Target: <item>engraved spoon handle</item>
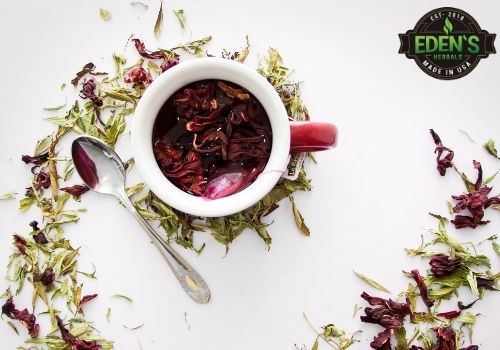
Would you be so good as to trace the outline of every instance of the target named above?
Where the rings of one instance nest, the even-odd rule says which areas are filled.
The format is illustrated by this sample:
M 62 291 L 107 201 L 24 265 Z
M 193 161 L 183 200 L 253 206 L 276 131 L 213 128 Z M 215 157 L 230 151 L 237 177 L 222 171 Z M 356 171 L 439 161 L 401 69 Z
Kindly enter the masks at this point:
M 117 193 L 116 195 L 122 203 L 133 215 L 136 220 L 148 235 L 152 242 L 159 251 L 164 259 L 167 263 L 185 291 L 195 302 L 202 304 L 208 303 L 210 296 L 210 292 L 206 283 L 200 275 L 180 256 L 172 249 L 138 212 L 123 190 L 121 193 Z

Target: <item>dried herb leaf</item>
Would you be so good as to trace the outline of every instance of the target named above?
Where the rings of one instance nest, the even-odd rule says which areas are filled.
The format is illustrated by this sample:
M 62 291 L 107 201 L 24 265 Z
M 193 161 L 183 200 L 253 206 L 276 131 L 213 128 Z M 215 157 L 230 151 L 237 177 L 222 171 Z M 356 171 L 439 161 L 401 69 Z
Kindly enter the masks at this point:
M 246 45 L 234 58 L 235 61 L 242 63 L 244 63 L 244 62 L 248 56 L 248 53 L 249 55 L 251 44 L 250 46 L 248 35 L 246 37 Z
M 489 139 L 483 146 L 484 148 L 489 154 L 498 159 L 500 159 L 496 148 L 495 143 L 492 139 Z
M 355 271 L 353 271 L 357 276 L 370 285 L 376 289 L 389 293 L 391 293 L 390 291 L 379 283 L 372 279 L 362 274 Z
M 155 63 L 152 61 L 148 61 L 147 66 L 148 64 L 148 68 L 158 74 L 160 74 L 162 73 L 162 69 Z
M 16 193 L 13 191 L 5 193 L 1 195 L 0 196 L 0 200 L 6 200 L 15 199 Z
M 111 296 L 111 297 L 123 299 L 130 303 L 133 303 L 133 299 L 127 296 L 120 294 L 115 294 Z
M 64 103 L 64 104 L 57 106 L 51 107 L 47 107 L 43 108 L 43 110 L 48 111 L 57 111 L 62 109 L 66 106 L 67 102 Z
M 19 332 L 16 327 L 11 321 L 7 321 L 7 325 L 18 335 L 19 335 Z
M 154 34 L 156 38 L 160 38 L 158 37 L 160 36 L 163 24 L 163 1 L 161 1 L 160 6 L 160 8 L 157 17 L 154 27 Z
M 111 315 L 111 308 L 108 307 L 106 312 L 106 316 L 105 316 L 108 323 L 110 323 Z
M 137 184 L 127 188 L 126 189 L 125 191 L 128 197 L 132 197 L 133 195 L 138 193 L 142 191 L 144 189 L 145 185 L 144 183 L 139 183 Z
M 133 327 L 131 327 L 125 325 L 121 325 L 125 328 L 131 330 L 136 330 L 144 326 L 144 323 L 137 326 Z
M 475 143 L 475 142 L 472 138 L 469 133 L 464 130 L 460 129 L 459 128 L 459 132 L 465 136 L 471 143 Z
M 169 50 L 160 50 L 166 53 L 171 53 L 171 52 L 176 50 L 181 49 L 185 51 L 198 57 L 202 57 L 207 55 L 206 54 L 205 50 L 203 50 L 203 46 L 207 44 L 212 38 L 212 36 L 208 36 L 200 39 L 194 40 L 183 44 L 179 44 L 179 45 Z
M 109 21 L 112 17 L 112 15 L 110 11 L 106 9 L 102 8 L 100 8 L 99 11 L 100 16 L 103 21 Z
M 146 10 L 150 7 L 146 4 L 142 2 L 141 2 L 134 1 L 129 4 L 132 6 L 134 6 L 141 7 Z
M 115 66 L 115 74 L 120 77 L 123 77 L 123 66 L 126 62 L 126 58 L 122 55 L 121 54 L 113 53 L 113 55 L 112 55 Z
M 310 236 L 310 231 L 308 227 L 306 225 L 302 216 L 297 207 L 294 199 L 293 196 L 289 196 L 292 206 L 292 210 L 297 228 L 306 236 Z
M 185 29 L 186 24 L 186 20 L 183 8 L 178 10 L 173 10 L 173 12 L 177 18 L 180 25 L 182 29 Z
M 492 241 L 492 246 L 495 252 L 499 257 L 500 255 L 500 246 L 496 241 Z
M 483 181 L 482 180 L 481 186 L 487 185 L 488 184 L 492 182 L 500 171 L 499 169 L 498 171 L 494 173 L 494 174 L 487 178 Z

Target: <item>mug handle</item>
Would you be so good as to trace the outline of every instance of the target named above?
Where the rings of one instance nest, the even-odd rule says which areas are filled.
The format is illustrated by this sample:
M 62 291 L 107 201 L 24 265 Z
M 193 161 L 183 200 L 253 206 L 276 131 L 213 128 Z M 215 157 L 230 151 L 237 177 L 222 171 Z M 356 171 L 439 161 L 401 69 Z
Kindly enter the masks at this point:
M 294 121 L 290 123 L 291 139 L 290 152 L 292 153 L 313 152 L 327 150 L 336 146 L 338 136 L 338 132 L 337 128 L 334 124 L 325 122 L 298 122 Z

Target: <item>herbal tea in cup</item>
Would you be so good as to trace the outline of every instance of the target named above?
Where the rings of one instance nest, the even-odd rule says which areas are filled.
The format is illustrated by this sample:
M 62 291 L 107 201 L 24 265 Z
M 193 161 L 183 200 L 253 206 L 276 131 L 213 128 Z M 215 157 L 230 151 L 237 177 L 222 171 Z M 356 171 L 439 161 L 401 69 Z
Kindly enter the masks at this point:
M 337 143 L 337 129 L 333 124 L 322 122 L 290 122 L 287 113 L 278 93 L 266 79 L 248 66 L 228 59 L 216 58 L 199 58 L 181 63 L 162 74 L 148 87 L 137 106 L 132 129 L 132 143 L 135 161 L 146 183 L 158 197 L 173 208 L 189 214 L 204 217 L 216 217 L 229 215 L 245 209 L 262 199 L 276 184 L 286 170 L 290 153 L 316 151 L 330 149 Z

